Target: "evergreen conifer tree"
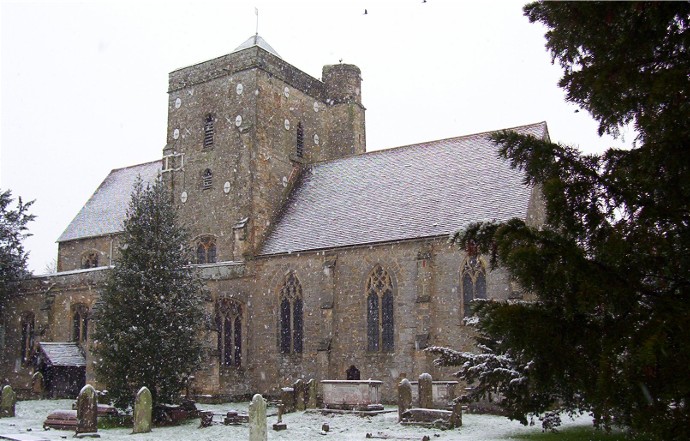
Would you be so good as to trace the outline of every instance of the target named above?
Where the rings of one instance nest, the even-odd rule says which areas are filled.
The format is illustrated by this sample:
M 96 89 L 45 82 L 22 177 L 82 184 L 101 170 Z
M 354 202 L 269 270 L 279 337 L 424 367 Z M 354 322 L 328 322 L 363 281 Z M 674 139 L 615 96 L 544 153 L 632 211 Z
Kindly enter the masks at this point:
M 26 269 L 28 253 L 24 249 L 22 242 L 24 238 L 29 236 L 27 224 L 36 217 L 27 212 L 33 201 L 24 203 L 21 197 L 18 198 L 16 209 L 9 208 L 13 201 L 11 190 L 0 190 L 0 309 L 6 297 L 16 288 L 17 282 L 30 273 Z
M 478 385 L 474 396 L 495 394 L 512 417 L 527 422 L 526 416 L 552 409 L 593 411 L 595 423 L 607 427 L 619 423 L 662 440 L 690 440 L 690 170 L 690 2 L 538 2 L 524 7 L 529 19 L 547 26 L 547 47 L 566 72 L 560 82 L 568 100 L 589 111 L 600 123 L 600 132 L 616 134 L 623 125 L 632 124 L 639 135 L 632 150 L 611 149 L 599 155 L 582 155 L 576 149 L 510 133 L 496 135 L 501 155 L 526 173 L 525 183 L 541 187 L 546 207 L 547 223 L 537 228 L 517 219 L 502 223 L 474 223 L 454 237 L 460 247 L 490 255 L 493 263 L 506 267 L 525 290 L 537 296 L 536 302 L 486 303 L 477 306 L 479 339 L 485 354 L 466 354 L 435 347 L 439 364 L 463 366 L 459 374 Z
M 97 358 L 96 371 L 98 380 L 104 383 L 116 406 L 122 408 L 133 404 L 136 392 L 143 386 L 150 388 L 155 403 L 176 403 L 189 377 L 198 366 L 201 350 L 199 333 L 203 318 L 201 304 L 202 284 L 189 265 L 190 252 L 186 232 L 177 224 L 176 215 L 169 194 L 160 181 L 147 188 L 139 181 L 135 186 L 129 206 L 119 250 L 120 256 L 109 273 L 100 301 L 100 307 L 96 318 L 95 345 Z

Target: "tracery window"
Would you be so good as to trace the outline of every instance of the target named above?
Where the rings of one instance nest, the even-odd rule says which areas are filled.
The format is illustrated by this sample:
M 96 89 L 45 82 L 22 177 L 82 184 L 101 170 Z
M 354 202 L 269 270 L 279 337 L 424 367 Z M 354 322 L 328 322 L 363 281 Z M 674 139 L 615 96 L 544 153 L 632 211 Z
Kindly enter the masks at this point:
M 284 282 L 280 290 L 280 331 L 279 340 L 280 352 L 284 354 L 295 353 L 302 353 L 303 347 L 303 304 L 302 287 L 294 272 L 290 272 L 285 277 Z
M 366 284 L 367 308 L 367 350 L 370 352 L 394 352 L 394 301 L 392 281 L 390 276 L 380 265 L 376 265 L 369 275 Z
M 297 126 L 296 135 L 296 153 L 297 157 L 303 157 L 304 143 L 304 131 L 301 122 L 299 122 Z
M 213 115 L 209 114 L 205 120 L 204 127 L 204 131 L 203 146 L 204 148 L 213 146 L 214 142 L 214 120 Z
M 199 239 L 197 243 L 197 264 L 216 263 L 216 244 L 214 236 L 206 236 Z
M 79 343 L 84 343 L 87 341 L 88 327 L 88 309 L 86 305 L 80 303 L 74 305 L 72 309 L 72 340 Z
M 81 268 L 84 269 L 93 268 L 98 267 L 98 263 L 99 257 L 98 252 L 92 251 L 93 252 L 88 252 L 82 255 L 81 264 Z
M 220 355 L 221 365 L 231 367 L 240 367 L 242 364 L 242 306 L 238 301 L 230 299 L 223 299 L 218 304 L 216 317 L 218 333 L 218 347 Z
M 212 186 L 213 175 L 211 170 L 208 168 L 202 172 L 201 180 L 202 188 L 203 190 L 210 189 Z
M 468 317 L 472 315 L 471 302 L 476 299 L 486 299 L 486 272 L 483 264 L 477 256 L 469 256 L 464 262 L 461 274 L 464 317 Z
M 21 327 L 21 360 L 23 364 L 29 364 L 32 360 L 34 349 L 34 339 L 35 317 L 34 312 L 24 312 L 21 317 L 20 325 Z

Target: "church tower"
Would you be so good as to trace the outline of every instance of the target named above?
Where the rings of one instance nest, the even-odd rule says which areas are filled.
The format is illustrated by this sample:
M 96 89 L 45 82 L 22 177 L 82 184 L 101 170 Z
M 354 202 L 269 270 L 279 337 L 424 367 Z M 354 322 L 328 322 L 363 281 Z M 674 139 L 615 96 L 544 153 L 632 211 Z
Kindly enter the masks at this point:
M 174 71 L 169 76 L 168 133 L 163 155 L 163 176 L 173 193 L 173 201 L 195 242 L 198 263 L 237 261 L 256 253 L 303 168 L 312 163 L 366 152 L 365 109 L 361 102 L 361 80 L 359 67 L 343 64 L 323 67 L 322 80 L 316 79 L 285 62 L 272 47 L 257 35 L 251 37 L 228 55 Z

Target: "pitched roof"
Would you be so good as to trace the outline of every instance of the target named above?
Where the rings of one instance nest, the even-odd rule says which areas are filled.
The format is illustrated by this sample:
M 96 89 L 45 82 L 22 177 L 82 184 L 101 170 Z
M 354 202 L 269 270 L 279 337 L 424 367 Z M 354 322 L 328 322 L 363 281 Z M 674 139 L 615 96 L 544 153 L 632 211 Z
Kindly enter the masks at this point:
M 255 46 L 257 46 L 278 57 L 282 59 L 282 57 L 262 38 L 257 34 L 252 36 L 245 41 L 232 51 L 232 53 L 237 52 Z
M 41 353 L 45 358 L 48 364 L 54 366 L 77 367 L 86 366 L 86 360 L 80 348 L 77 343 L 69 342 L 39 342 Z
M 161 169 L 161 160 L 150 162 L 129 167 L 112 170 L 61 235 L 57 241 L 60 242 L 121 232 L 133 187 L 139 175 L 144 183 L 153 183 Z
M 493 219 L 500 220 L 526 216 L 531 190 L 523 184 L 523 174 L 498 157 L 497 146 L 490 139 L 491 132 L 429 142 L 359 155 L 316 164 L 306 170 L 299 185 L 295 188 L 281 216 L 262 247 L 261 254 L 266 255 L 447 235 L 474 221 Z M 546 122 L 507 129 L 540 138 L 549 138 Z

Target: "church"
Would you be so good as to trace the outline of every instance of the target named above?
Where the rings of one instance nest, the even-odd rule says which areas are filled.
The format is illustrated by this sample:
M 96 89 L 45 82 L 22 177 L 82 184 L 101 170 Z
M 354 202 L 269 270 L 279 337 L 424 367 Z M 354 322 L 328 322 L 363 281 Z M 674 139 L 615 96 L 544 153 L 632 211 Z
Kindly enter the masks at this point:
M 20 392 L 30 390 L 34 373 L 41 372 L 51 396 L 72 396 L 86 382 L 99 386 L 93 375 L 92 332 L 98 325 L 99 294 L 110 267 L 117 264 L 119 240 L 133 184 L 139 176 L 147 183 L 161 178 L 171 191 L 179 217 L 193 240 L 197 268 L 209 292 L 203 329 L 204 359 L 189 388 L 196 398 L 229 399 L 253 393 L 274 395 L 297 379 L 346 379 L 346 371 L 353 365 L 364 379 L 382 380 L 382 400 L 393 401 L 400 377 L 415 378 L 427 371 L 436 379 L 452 380 L 452 370 L 436 367 L 424 349 L 432 344 L 472 351 L 472 331 L 463 320 L 470 315 L 472 299 L 520 299 L 524 295 L 502 268 L 491 270 L 484 256 L 469 256 L 448 241 L 449 235 L 473 221 L 519 217 L 536 226 L 544 221 L 544 211 L 538 190 L 524 185 L 522 173 L 497 156 L 497 147 L 486 132 L 372 152 L 366 152 L 365 108 L 362 101 L 360 68 L 349 64 L 324 65 L 320 80 L 285 62 L 268 43 L 256 34 L 226 55 L 169 73 L 167 138 L 161 157 L 147 163 L 112 170 L 58 239 L 58 273 L 30 278 L 9 300 L 3 317 L 2 378 Z M 548 140 L 545 122 L 506 129 Z

